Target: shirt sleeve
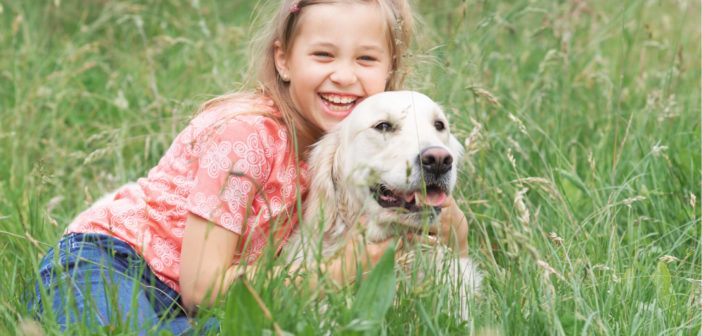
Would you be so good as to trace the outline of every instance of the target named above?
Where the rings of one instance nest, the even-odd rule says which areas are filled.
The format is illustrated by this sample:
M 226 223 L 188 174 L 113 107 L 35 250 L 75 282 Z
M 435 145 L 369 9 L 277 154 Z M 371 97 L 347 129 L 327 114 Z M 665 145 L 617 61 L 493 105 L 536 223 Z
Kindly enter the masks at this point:
M 241 234 L 247 218 L 258 215 L 254 213 L 246 213 L 252 211 L 250 205 L 259 187 L 263 188 L 271 172 L 271 161 L 276 153 L 264 145 L 265 136 L 252 120 L 241 118 L 234 118 L 225 124 L 207 132 L 196 141 L 200 142 L 202 150 L 192 163 L 195 171 L 193 188 L 186 202 L 187 210 L 230 231 Z

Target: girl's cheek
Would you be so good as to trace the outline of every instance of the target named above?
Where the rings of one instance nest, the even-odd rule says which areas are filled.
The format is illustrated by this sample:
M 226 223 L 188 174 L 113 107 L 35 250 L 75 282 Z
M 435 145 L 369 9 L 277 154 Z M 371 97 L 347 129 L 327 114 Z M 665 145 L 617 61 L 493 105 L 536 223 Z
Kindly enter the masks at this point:
M 381 76 L 383 77 L 378 78 L 377 82 L 376 93 L 382 92 L 386 90 L 385 89 L 390 78 L 389 73 L 385 73 Z
M 369 79 L 374 85 L 375 86 L 380 87 L 381 92 L 384 88 L 386 83 L 389 78 L 389 72 L 384 70 L 385 69 L 376 69 L 374 70 L 369 72 L 367 75 Z

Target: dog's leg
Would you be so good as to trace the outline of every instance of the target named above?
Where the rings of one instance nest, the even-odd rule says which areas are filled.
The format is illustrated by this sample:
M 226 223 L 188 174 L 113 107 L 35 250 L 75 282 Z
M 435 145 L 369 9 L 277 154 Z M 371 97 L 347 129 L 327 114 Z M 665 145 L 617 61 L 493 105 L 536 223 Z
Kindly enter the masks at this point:
M 450 269 L 450 275 L 453 281 L 457 282 L 459 294 L 460 306 L 460 310 L 459 314 L 462 319 L 466 320 L 470 318 L 468 306 L 468 300 L 479 294 L 481 285 L 483 278 L 483 274 L 479 271 L 478 266 L 470 257 L 461 257 L 454 261 Z

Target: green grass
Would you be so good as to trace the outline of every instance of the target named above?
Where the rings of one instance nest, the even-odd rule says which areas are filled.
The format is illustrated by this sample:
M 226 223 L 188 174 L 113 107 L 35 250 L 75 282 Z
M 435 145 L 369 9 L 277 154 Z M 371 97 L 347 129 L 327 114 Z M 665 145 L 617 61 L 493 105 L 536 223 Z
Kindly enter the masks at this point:
M 489 335 L 700 335 L 702 322 L 701 136 L 700 1 L 568 1 L 449 1 L 414 1 L 421 20 L 419 43 L 410 57 L 415 66 L 408 87 L 422 91 L 446 106 L 460 140 L 471 138 L 469 159 L 464 161 L 456 197 L 472 223 L 468 239 L 473 255 L 487 275 L 482 297 L 471 302 L 472 320 L 465 325 L 454 321 L 445 302 L 452 295 L 444 287 L 408 282 L 401 273 L 391 285 L 374 279 L 332 292 L 320 301 L 309 291 L 283 285 L 279 278 L 260 278 L 252 284 L 281 329 L 295 334 L 356 333 L 366 329 L 390 335 L 474 334 Z M 154 1 L 0 0 L 0 284 L 0 334 L 24 334 L 40 326 L 47 335 L 59 332 L 51 321 L 36 326 L 19 300 L 36 272 L 39 257 L 55 242 L 71 219 L 102 193 L 145 174 L 156 163 L 178 131 L 184 127 L 200 102 L 237 87 L 246 80 L 247 40 L 260 21 L 250 22 L 256 1 Z M 212 312 L 231 320 L 222 326 L 231 333 L 242 325 L 272 330 L 272 324 L 257 311 L 249 291 L 240 284 L 233 287 L 228 302 Z M 358 308 L 368 295 L 396 288 L 393 305 L 376 307 L 382 318 L 369 316 Z M 91 332 L 87 326 L 77 326 L 75 332 Z

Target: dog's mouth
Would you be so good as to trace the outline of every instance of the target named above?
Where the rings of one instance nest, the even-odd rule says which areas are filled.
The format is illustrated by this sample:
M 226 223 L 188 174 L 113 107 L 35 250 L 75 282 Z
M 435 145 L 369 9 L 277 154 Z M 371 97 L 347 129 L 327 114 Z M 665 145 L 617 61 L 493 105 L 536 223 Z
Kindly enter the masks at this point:
M 411 192 L 404 192 L 394 191 L 383 184 L 376 184 L 370 188 L 371 193 L 378 204 L 384 208 L 399 208 L 404 209 L 410 212 L 419 212 L 427 208 L 431 208 L 438 213 L 441 211 L 441 206 L 447 198 L 446 192 L 438 186 L 430 185 L 426 185 L 426 194 L 423 190 L 418 190 Z

